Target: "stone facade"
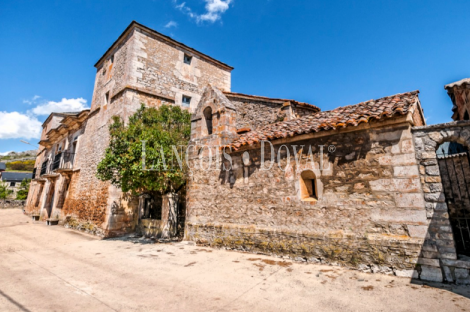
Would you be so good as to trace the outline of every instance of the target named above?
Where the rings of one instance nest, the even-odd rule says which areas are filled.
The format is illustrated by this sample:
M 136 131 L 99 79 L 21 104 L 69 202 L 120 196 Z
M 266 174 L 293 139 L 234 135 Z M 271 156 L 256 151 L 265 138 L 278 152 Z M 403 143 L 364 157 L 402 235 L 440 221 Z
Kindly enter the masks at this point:
M 226 97 L 215 90 L 207 90 L 194 114 L 191 144 L 213 146 L 211 155 L 205 150 L 201 153 L 195 153 L 191 165 L 193 170 L 188 183 L 186 238 L 204 245 L 286 256 L 299 260 L 317 262 L 333 263 L 375 271 L 394 272 L 399 275 L 419 276 L 415 270 L 424 241 L 428 224 L 423 193 L 411 130 L 414 121 L 407 116 L 396 117 L 383 122 L 372 122 L 356 127 L 310 134 L 302 137 L 273 141 L 273 151 L 266 145 L 264 157 L 267 161 L 262 165 L 261 146 L 246 147 L 229 154 L 233 167 L 228 171 L 222 170 L 225 161 L 217 163 L 217 159 L 223 159 L 220 149 L 215 147 L 229 144 L 236 133 L 240 105 L 230 95 Z M 301 196 L 302 189 L 301 174 L 310 170 L 316 178 L 317 199 L 309 201 L 303 200 Z M 204 123 L 200 114 L 208 105 L 218 115 L 212 118 L 214 133 L 208 136 L 204 129 Z M 280 157 L 279 161 L 270 162 L 272 152 Z M 335 152 L 328 152 L 328 146 L 334 146 Z M 212 161 L 212 170 L 205 170 Z M 249 159 L 249 163 L 243 162 L 243 157 Z M 275 113 L 278 108 L 270 106 Z M 271 167 L 268 171 L 262 167 Z
M 28 213 L 41 213 L 43 219 L 58 217 L 63 222 L 74 228 L 92 228 L 91 232 L 106 236 L 112 236 L 134 231 L 139 221 L 139 199 L 130 197 L 111 185 L 96 178 L 96 168 L 103 156 L 109 141 L 109 133 L 108 129 L 112 116 L 119 116 L 125 121 L 143 104 L 149 107 L 158 107 L 163 104 L 179 105 L 188 110 L 194 110 L 206 85 L 211 84 L 225 91 L 230 91 L 231 78 L 231 67 L 206 55 L 140 24 L 132 22 L 119 38 L 100 59 L 95 66 L 97 70 L 91 108 L 81 126 L 72 170 L 66 172 L 46 174 L 39 174 L 42 164 L 47 160 L 52 161 L 56 154 L 62 139 L 67 137 L 64 148 L 68 148 L 72 132 L 62 133 L 60 137 L 50 138 L 50 132 L 60 128 L 64 117 L 60 114 L 52 114 L 43 125 L 43 131 L 40 143 L 43 147 L 37 158 L 36 165 L 39 177 L 33 182 L 28 201 Z M 183 95 L 191 98 L 188 106 L 183 101 Z
M 63 212 L 64 205 L 68 198 L 70 182 L 80 172 L 80 163 L 84 156 L 78 153 L 79 148 L 82 143 L 82 138 L 86 127 L 89 110 L 77 113 L 56 114 L 54 112 L 44 123 L 40 142 L 41 146 L 35 162 L 35 168 L 25 209 L 28 213 L 40 215 L 43 220 L 53 218 L 62 218 L 66 216 Z

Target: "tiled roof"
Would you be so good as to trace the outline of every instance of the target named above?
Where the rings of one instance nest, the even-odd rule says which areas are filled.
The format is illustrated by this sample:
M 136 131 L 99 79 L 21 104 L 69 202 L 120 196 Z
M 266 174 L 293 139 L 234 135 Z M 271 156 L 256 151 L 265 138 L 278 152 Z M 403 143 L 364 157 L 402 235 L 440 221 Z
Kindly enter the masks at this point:
M 236 150 L 242 146 L 255 144 L 263 140 L 271 140 L 284 138 L 313 132 L 317 132 L 325 130 L 334 130 L 339 128 L 354 127 L 362 123 L 366 123 L 372 120 L 378 120 L 406 114 L 418 100 L 418 96 L 419 90 L 381 98 L 376 100 L 371 100 L 354 105 L 340 107 L 333 110 L 321 112 L 301 117 L 301 118 L 270 124 L 253 131 L 246 132 L 242 134 L 229 145 Z
M 4 181 L 15 182 L 20 182 L 24 180 L 25 179 L 32 179 L 32 173 L 11 172 L 10 172 L 6 171 L 7 172 L 2 172 L 1 177 L 1 178 Z

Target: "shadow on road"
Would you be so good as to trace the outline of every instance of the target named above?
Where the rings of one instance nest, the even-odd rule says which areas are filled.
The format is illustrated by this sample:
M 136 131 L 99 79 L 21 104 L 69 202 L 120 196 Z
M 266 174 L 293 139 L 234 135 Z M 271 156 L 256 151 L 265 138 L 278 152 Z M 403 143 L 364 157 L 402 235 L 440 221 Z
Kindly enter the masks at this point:
M 109 238 L 105 238 L 104 241 L 119 241 L 130 242 L 136 244 L 156 244 L 154 243 L 163 244 L 168 244 L 181 242 L 181 240 L 177 238 L 168 239 L 156 238 L 151 238 L 140 235 L 132 234 L 128 234 L 128 235 L 117 237 Z
M 465 285 L 447 284 L 434 282 L 430 282 L 413 279 L 412 279 L 410 283 L 410 284 L 426 288 L 433 288 L 440 289 L 444 291 L 451 292 L 466 298 L 470 299 L 470 287 L 469 287 Z

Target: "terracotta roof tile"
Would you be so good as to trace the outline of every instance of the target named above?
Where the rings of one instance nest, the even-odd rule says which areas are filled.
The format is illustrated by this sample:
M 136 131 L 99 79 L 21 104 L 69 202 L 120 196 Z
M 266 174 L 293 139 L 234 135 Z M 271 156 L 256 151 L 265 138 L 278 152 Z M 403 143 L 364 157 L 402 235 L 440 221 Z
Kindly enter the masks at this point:
M 244 145 L 251 145 L 259 142 L 263 140 L 271 140 L 290 137 L 303 134 L 327 130 L 331 130 L 353 126 L 357 126 L 362 123 L 366 123 L 372 120 L 379 120 L 385 118 L 390 118 L 399 115 L 405 115 L 417 101 L 419 90 L 405 93 L 393 95 L 375 100 L 371 100 L 354 105 L 340 107 L 333 110 L 321 112 L 301 117 L 301 118 L 270 124 L 260 128 L 255 131 L 250 131 L 242 134 L 229 145 L 236 150 Z

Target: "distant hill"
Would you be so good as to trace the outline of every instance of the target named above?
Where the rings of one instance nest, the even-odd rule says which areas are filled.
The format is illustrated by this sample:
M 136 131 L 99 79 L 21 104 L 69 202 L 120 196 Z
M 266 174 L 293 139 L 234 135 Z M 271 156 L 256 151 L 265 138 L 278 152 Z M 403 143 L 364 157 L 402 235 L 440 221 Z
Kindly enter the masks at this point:
M 2 156 L 0 156 L 0 162 L 4 162 L 6 163 L 15 161 L 34 160 L 36 159 L 37 151 L 38 150 L 27 150 L 29 151 L 19 152 L 13 152 L 15 151 L 10 152 L 6 155 Z

